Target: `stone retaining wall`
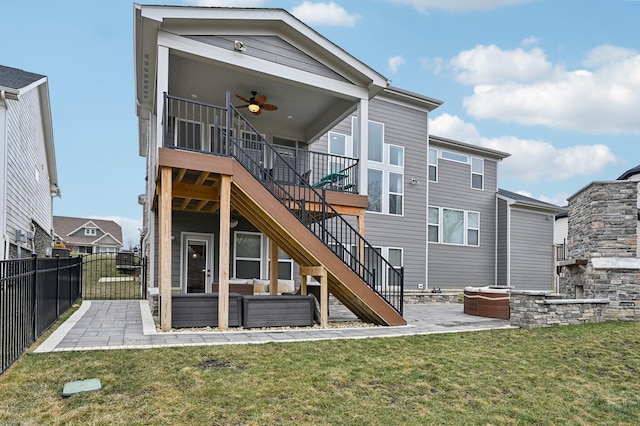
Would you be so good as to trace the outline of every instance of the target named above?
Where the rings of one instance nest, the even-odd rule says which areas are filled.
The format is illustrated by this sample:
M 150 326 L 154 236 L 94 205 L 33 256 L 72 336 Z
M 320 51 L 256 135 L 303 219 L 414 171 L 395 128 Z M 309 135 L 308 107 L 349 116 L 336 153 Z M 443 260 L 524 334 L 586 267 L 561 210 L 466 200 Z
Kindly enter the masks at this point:
M 547 292 L 531 291 L 520 291 L 512 290 L 510 300 L 510 325 L 525 328 L 547 327 L 563 325 L 574 325 L 605 322 L 607 318 L 606 314 L 609 304 L 609 299 L 565 299 L 564 295 Z
M 405 304 L 422 304 L 445 303 L 461 303 L 461 293 L 456 292 L 454 293 L 442 293 L 420 292 L 405 292 L 404 295 L 404 300 L 403 298 Z

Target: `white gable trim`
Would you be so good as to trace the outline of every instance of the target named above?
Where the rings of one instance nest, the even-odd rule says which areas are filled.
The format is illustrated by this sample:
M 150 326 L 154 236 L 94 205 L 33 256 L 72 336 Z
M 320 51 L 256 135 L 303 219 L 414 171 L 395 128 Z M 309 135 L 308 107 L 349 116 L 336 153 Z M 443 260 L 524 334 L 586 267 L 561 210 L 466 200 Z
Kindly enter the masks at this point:
M 215 34 L 216 28 L 221 28 L 225 33 L 229 33 L 229 27 L 224 25 L 222 21 L 233 22 L 233 29 L 239 33 L 255 32 L 256 25 L 260 25 L 261 30 L 269 29 L 273 34 L 281 35 L 287 37 L 290 42 L 298 47 L 305 47 L 304 51 L 310 51 L 315 56 L 323 51 L 351 68 L 371 80 L 369 87 L 377 86 L 381 88 L 389 85 L 389 80 L 354 57 L 318 33 L 283 9 L 218 8 L 204 7 L 180 7 L 135 5 L 141 12 L 141 17 L 150 19 L 160 23 L 164 26 L 171 26 L 170 20 L 188 20 L 205 22 L 209 20 L 215 24 L 207 27 L 210 34 Z M 304 44 L 295 43 L 302 37 L 306 38 Z
M 100 227 L 91 220 L 89 220 L 67 234 L 67 236 L 71 236 L 74 233 L 86 228 L 92 228 L 99 229 L 103 232 L 104 232 Z

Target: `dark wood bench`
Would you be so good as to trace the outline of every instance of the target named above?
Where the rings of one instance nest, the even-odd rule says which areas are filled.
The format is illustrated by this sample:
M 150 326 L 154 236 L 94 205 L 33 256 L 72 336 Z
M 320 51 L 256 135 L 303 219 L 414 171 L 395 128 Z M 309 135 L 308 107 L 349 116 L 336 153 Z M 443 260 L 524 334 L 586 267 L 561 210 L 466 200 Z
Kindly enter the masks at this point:
M 172 327 L 176 328 L 218 326 L 218 293 L 182 293 L 180 294 L 172 294 L 171 298 L 172 312 Z M 235 293 L 229 293 L 229 327 L 240 327 L 242 324 L 242 295 Z
M 243 296 L 243 317 L 242 324 L 245 328 L 268 327 L 299 326 L 312 326 L 314 323 L 315 297 L 311 295 L 304 296 L 300 295 L 282 295 L 278 296 L 264 295 L 256 295 L 252 296 Z

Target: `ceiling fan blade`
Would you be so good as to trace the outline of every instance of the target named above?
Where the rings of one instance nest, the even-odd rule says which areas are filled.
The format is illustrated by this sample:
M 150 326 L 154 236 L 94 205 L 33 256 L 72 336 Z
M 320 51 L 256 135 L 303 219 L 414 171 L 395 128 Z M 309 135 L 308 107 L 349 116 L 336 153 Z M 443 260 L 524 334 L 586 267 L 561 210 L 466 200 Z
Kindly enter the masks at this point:
M 247 103 L 249 103 L 251 102 L 247 99 L 237 94 L 235 94 L 236 97 L 243 101 Z
M 263 106 L 262 104 L 262 109 L 266 110 L 267 111 L 274 111 L 278 109 L 278 107 L 274 105 L 270 104 L 264 104 Z
M 263 95 L 256 95 L 254 99 L 256 103 L 257 103 L 260 105 L 264 104 L 267 100 L 267 97 Z
M 235 106 L 235 108 L 245 108 L 249 106 L 248 103 L 247 105 L 243 105 Z

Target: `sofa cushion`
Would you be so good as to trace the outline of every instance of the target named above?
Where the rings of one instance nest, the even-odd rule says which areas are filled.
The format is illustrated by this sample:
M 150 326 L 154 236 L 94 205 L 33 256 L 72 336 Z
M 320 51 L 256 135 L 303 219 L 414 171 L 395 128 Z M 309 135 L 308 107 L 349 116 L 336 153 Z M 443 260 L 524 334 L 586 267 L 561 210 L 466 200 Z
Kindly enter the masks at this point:
M 262 280 L 254 278 L 252 281 L 254 286 L 254 294 L 268 294 L 269 290 L 269 280 Z

